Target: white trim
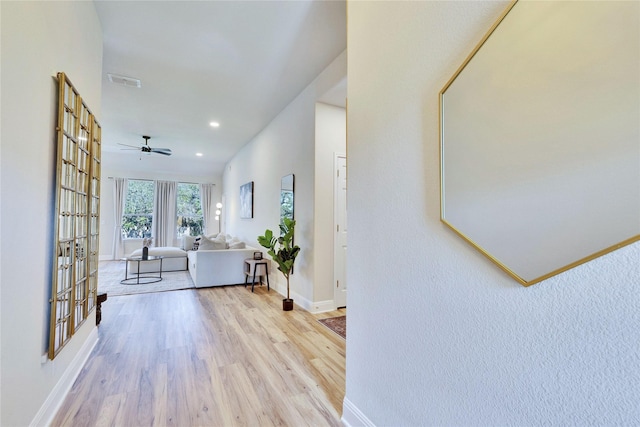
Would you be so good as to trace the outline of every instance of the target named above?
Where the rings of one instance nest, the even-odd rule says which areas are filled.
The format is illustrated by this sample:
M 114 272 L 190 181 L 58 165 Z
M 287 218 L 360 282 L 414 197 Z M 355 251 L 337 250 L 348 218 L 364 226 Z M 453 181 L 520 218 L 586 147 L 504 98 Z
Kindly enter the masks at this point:
M 290 294 L 293 299 L 295 303 L 307 311 L 314 314 L 326 312 L 331 311 L 336 309 L 335 302 L 331 300 L 320 301 L 314 302 L 292 291 L 291 290 Z
M 341 420 L 342 424 L 346 427 L 375 427 L 375 424 L 370 420 L 345 396 L 343 400 L 343 414 Z
M 94 327 L 87 338 L 85 342 L 57 383 L 31 422 L 29 427 L 44 426 L 52 425 L 51 424 L 58 410 L 62 404 L 98 341 L 98 328 Z M 49 362 L 55 364 L 55 360 Z M 88 318 L 93 320 L 93 317 Z
M 291 290 L 290 291 L 290 295 L 294 302 L 296 304 L 305 310 L 311 313 L 316 314 L 331 311 L 336 309 L 335 303 L 333 300 L 329 300 L 314 302 Z M 278 283 L 271 284 L 271 289 L 275 290 L 283 296 L 286 296 L 286 283 L 281 285 L 278 281 Z
M 335 300 L 326 300 L 324 301 L 318 301 L 313 303 L 312 306 L 311 310 L 307 310 L 314 314 L 322 313 L 331 311 L 336 310 Z
M 312 301 L 309 300 L 300 295 L 293 291 L 290 291 L 290 295 L 293 300 L 294 298 L 294 303 L 295 303 L 307 311 L 311 311 L 312 305 L 313 305 Z
M 337 246 L 336 231 L 338 212 L 338 189 L 339 181 L 337 178 L 337 173 L 339 165 L 339 159 L 344 158 L 346 164 L 347 158 L 346 153 L 338 152 L 334 152 L 333 167 L 333 225 L 332 229 L 333 241 L 332 247 L 333 255 L 333 280 L 332 285 L 335 310 L 337 307 L 339 299 L 342 303 L 342 298 L 337 295 L 337 290 L 336 286 L 338 278 L 336 272 L 336 262 L 338 250 Z

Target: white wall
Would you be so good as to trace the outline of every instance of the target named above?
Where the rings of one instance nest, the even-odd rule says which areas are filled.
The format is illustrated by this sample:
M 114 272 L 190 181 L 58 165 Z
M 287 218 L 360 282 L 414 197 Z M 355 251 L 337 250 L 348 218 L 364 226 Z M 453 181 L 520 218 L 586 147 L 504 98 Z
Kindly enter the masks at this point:
M 354 424 L 369 421 L 376 425 L 603 425 L 640 423 L 640 317 L 637 312 L 640 305 L 640 244 L 636 243 L 528 288 L 523 288 L 439 222 L 438 92 L 504 9 L 506 2 L 475 1 L 471 2 L 348 2 L 348 81 L 349 250 L 348 255 L 349 310 L 345 420 Z
M 334 222 L 334 208 L 335 154 L 346 155 L 346 112 L 344 108 L 317 102 L 316 107 L 315 140 L 315 224 L 314 228 L 315 250 L 314 264 L 322 267 L 315 270 L 314 285 L 314 301 L 319 302 L 327 301 L 326 308 L 335 309 L 334 299 L 334 239 L 335 235 Z
M 51 292 L 55 166 L 56 162 L 55 135 L 57 87 L 53 76 L 60 71 L 65 71 L 92 111 L 100 118 L 101 88 L 102 40 L 100 25 L 92 2 L 3 2 L 1 6 L 1 89 L 2 93 L 1 130 L 1 192 L 2 201 L 1 248 L 1 370 L 2 385 L 0 401 L 1 415 L 0 424 L 7 426 L 27 425 L 38 418 L 42 424 L 52 412 L 37 412 L 56 402 L 46 401 L 50 394 L 78 365 L 74 359 L 87 344 L 95 340 L 95 318 L 93 313 L 54 360 L 41 363 L 41 359 L 48 347 L 49 315 L 49 299 Z
M 281 178 L 291 173 L 295 174 L 295 198 L 296 242 L 301 248 L 291 280 L 292 298 L 308 309 L 314 309 L 314 228 L 315 116 L 316 100 L 343 79 L 346 73 L 346 52 L 343 52 L 264 129 L 237 154 L 226 166 L 223 178 L 223 195 L 225 202 L 223 223 L 228 234 L 237 236 L 251 245 L 258 247 L 257 236 L 262 234 L 268 228 L 279 234 L 279 199 Z M 254 180 L 254 219 L 239 219 L 239 186 Z M 270 277 L 275 289 L 282 293 L 286 293 L 286 283 L 278 271 L 273 267 Z
M 193 176 L 184 174 L 176 173 L 170 170 L 162 170 L 151 172 L 132 170 L 124 170 L 118 167 L 118 166 L 108 153 L 104 153 L 102 168 L 101 201 L 100 212 L 101 218 L 100 241 L 100 260 L 106 260 L 113 259 L 115 216 L 113 205 L 114 180 L 109 178 L 117 177 L 133 179 L 166 180 L 180 182 L 203 183 L 215 183 L 214 197 L 213 201 L 221 201 L 221 176 L 213 174 L 209 176 Z M 210 227 L 213 231 L 210 233 L 217 232 L 218 227 L 214 217 L 214 213 L 212 213 L 211 223 Z M 176 240 L 173 244 L 177 245 L 180 243 Z

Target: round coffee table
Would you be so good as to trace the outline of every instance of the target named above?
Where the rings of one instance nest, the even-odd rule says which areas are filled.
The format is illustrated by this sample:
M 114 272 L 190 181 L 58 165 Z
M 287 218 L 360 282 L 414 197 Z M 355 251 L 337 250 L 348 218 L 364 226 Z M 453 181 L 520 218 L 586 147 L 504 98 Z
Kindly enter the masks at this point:
M 162 281 L 162 264 L 163 256 L 148 256 L 146 260 L 139 256 L 135 256 L 133 257 L 127 257 L 122 259 L 125 261 L 125 278 L 120 283 L 124 284 L 135 285 L 155 283 Z M 147 273 L 141 273 L 140 271 L 141 263 L 151 262 L 152 261 L 159 261 L 159 274 L 155 276 L 155 272 Z M 129 262 L 137 262 L 137 273 L 131 273 L 133 277 L 129 277 L 128 266 Z

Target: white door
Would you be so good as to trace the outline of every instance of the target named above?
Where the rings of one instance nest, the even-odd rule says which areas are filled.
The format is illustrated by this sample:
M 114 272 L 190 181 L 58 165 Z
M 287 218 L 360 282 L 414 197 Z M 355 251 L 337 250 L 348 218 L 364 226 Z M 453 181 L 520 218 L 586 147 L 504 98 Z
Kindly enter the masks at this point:
M 335 163 L 335 174 L 334 197 L 335 202 L 334 225 L 335 238 L 334 239 L 334 300 L 337 307 L 346 307 L 347 303 L 346 257 L 347 245 L 347 179 L 346 156 L 337 155 Z

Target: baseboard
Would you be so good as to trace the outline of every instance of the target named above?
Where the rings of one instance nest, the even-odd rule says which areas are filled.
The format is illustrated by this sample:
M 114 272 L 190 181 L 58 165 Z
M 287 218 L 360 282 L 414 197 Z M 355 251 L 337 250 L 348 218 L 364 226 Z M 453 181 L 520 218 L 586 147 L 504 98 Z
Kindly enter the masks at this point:
M 333 300 L 328 300 L 324 301 L 314 302 L 308 299 L 293 291 L 291 291 L 290 294 L 291 298 L 294 299 L 295 304 L 299 306 L 309 312 L 314 314 L 321 313 L 334 310 L 336 309 L 335 304 Z M 275 290 L 282 295 L 286 297 L 286 285 L 275 284 L 270 287 Z
M 342 424 L 346 427 L 375 427 L 375 424 L 364 415 L 346 396 L 343 400 L 343 414 L 341 420 Z
M 319 301 L 312 303 L 311 310 L 307 310 L 315 314 L 327 312 L 331 311 L 336 310 L 336 306 L 334 300 L 327 300 L 323 301 Z
M 296 304 L 307 311 L 311 311 L 312 306 L 312 302 L 299 294 L 295 292 L 292 291 L 290 292 L 291 298 L 295 299 L 294 300 L 295 305 Z
M 73 359 L 68 367 L 50 393 L 30 424 L 30 427 L 51 425 L 52 421 L 85 364 L 93 349 L 98 341 L 98 329 L 96 326 L 90 333 L 80 350 Z M 48 361 L 55 364 L 55 361 Z M 90 319 L 95 319 L 91 316 Z

